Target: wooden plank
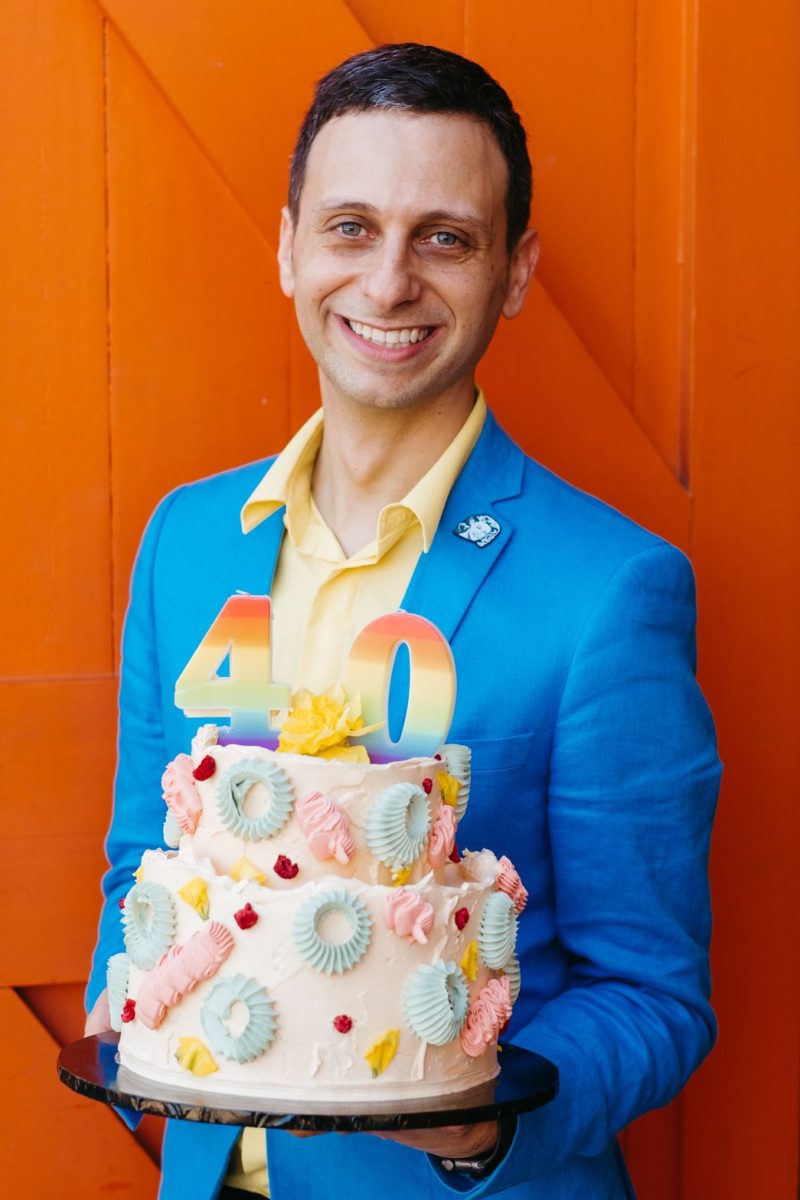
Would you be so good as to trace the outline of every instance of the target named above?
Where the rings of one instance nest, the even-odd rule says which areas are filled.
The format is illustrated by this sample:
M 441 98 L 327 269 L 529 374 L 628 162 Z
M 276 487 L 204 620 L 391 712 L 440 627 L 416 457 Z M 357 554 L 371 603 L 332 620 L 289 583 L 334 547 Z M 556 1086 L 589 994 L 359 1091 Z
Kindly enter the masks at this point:
M 84 983 L 73 983 L 17 989 L 17 994 L 34 1016 L 60 1048 L 83 1036 L 85 1018 L 84 1003 Z M 143 1148 L 153 1163 L 159 1165 L 164 1125 L 163 1119 L 149 1115 L 145 1115 L 132 1135 Z
M 102 844 L 110 815 L 116 717 L 116 680 L 111 676 L 97 679 L 0 684 L 0 755 L 4 764 L 4 836 L 0 843 L 0 983 L 7 985 L 74 981 L 86 978 L 100 909 L 99 881 L 105 866 Z
M 57 1044 L 11 988 L 0 988 L 0 1017 L 5 1037 L 4 1063 L 6 1082 L 0 1101 L 0 1150 L 4 1164 L 4 1189 L 9 1196 L 48 1195 L 56 1186 L 60 1200 L 102 1200 L 110 1194 L 132 1200 L 155 1200 L 158 1182 L 158 1170 L 110 1108 L 80 1096 L 60 1083 L 56 1074 Z
M 687 544 L 689 525 L 689 499 L 628 408 L 624 405 L 580 343 L 575 331 L 542 288 L 534 285 L 522 317 L 502 325 L 477 375 L 502 422 L 532 456 L 575 484 L 595 494 L 681 547 Z
M 5 246 L 0 313 L 0 386 L 6 399 L 0 503 L 7 514 L 3 555 L 4 586 L 0 625 L 0 675 L 5 677 L 109 670 L 111 665 L 108 442 L 107 400 L 102 42 L 100 15 L 87 0 L 55 0 L 45 5 L 19 4 L 2 7 L 4 66 L 0 78 L 0 109 L 3 113 L 1 219 Z
M 534 223 L 542 233 L 541 281 L 618 394 L 629 404 L 632 399 L 633 304 L 634 94 L 634 1 L 622 0 L 591 6 L 580 0 L 529 5 L 521 0 L 497 0 L 469 7 L 464 52 L 482 63 L 508 90 L 528 130 L 535 183 Z
M 800 300 L 800 146 L 796 135 L 800 96 L 800 64 L 794 3 L 776 0 L 767 22 L 756 5 L 745 6 L 734 23 L 727 6 L 713 0 L 702 6 L 699 43 L 696 392 L 692 450 L 694 505 L 692 544 L 704 598 L 701 614 L 701 669 L 718 723 L 725 775 L 713 850 L 715 1000 L 720 1020 L 720 1044 L 687 1093 L 684 1144 L 684 1193 L 688 1200 L 715 1195 L 737 1200 L 759 1196 L 785 1200 L 798 1194 L 798 1016 L 800 1009 L 798 966 L 797 664 L 800 659 L 800 549 L 797 538 L 800 492 L 797 458 Z
M 342 0 L 306 0 L 294 7 L 282 6 L 279 21 L 261 0 L 244 0 L 234 5 L 220 4 L 218 0 L 193 0 L 191 5 L 172 5 L 167 21 L 160 0 L 102 0 L 102 5 L 123 38 L 156 81 L 200 145 L 268 239 L 277 234 L 277 214 L 286 197 L 287 165 L 298 125 L 311 100 L 314 81 L 337 62 L 371 43 Z

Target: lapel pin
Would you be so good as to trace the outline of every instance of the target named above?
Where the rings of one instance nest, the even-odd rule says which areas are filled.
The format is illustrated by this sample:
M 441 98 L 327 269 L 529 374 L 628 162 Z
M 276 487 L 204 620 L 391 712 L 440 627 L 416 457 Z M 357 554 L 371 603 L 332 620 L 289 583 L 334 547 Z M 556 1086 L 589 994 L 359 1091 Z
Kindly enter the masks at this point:
M 470 516 L 459 522 L 454 531 L 456 535 L 465 540 L 474 544 L 480 548 L 484 548 L 494 540 L 500 532 L 500 524 L 492 517 L 484 513 Z

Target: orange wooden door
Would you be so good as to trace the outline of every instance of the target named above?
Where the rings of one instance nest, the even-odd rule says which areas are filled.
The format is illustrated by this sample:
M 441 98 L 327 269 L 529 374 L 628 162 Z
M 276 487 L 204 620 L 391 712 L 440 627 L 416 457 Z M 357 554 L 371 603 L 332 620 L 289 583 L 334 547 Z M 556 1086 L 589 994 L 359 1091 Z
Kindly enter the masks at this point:
M 93 940 L 113 766 L 116 673 L 129 570 L 141 528 L 155 501 L 173 484 L 277 450 L 317 402 L 314 374 L 277 286 L 273 251 L 293 134 L 317 76 L 347 54 L 384 40 L 428 40 L 476 56 L 509 88 L 529 128 L 537 190 L 534 215 L 543 241 L 542 267 L 525 316 L 502 330 L 483 367 L 482 381 L 499 416 L 531 454 L 690 551 L 699 576 L 701 679 L 715 711 L 726 772 L 714 852 L 715 996 L 721 1024 L 720 1046 L 679 1100 L 622 1135 L 642 1200 L 789 1200 L 797 1188 L 796 760 L 793 756 L 797 554 L 791 532 L 796 515 L 798 252 L 797 46 L 790 0 L 736 5 L 736 22 L 722 0 L 545 4 L 544 0 L 406 0 L 301 0 L 291 8 L 264 0 L 202 0 L 168 6 L 159 0 L 9 0 L 0 16 L 6 62 L 0 81 L 4 118 L 3 221 L 9 260 L 0 319 L 6 452 L 2 482 L 8 525 L 0 639 L 5 838 L 0 849 L 0 999 L 12 1088 L 3 1095 L 4 1161 L 11 1194 L 95 1197 L 156 1195 L 157 1122 L 132 1139 L 111 1113 L 56 1084 L 54 1047 L 79 1033 L 81 989 Z

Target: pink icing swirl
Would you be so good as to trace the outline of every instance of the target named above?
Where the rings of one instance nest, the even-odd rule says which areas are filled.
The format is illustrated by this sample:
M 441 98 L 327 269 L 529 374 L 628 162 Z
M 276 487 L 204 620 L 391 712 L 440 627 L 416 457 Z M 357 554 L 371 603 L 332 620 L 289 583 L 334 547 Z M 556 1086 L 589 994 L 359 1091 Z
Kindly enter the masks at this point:
M 425 901 L 419 893 L 403 888 L 389 892 L 384 901 L 384 917 L 387 927 L 399 936 L 408 938 L 409 942 L 425 943 L 434 921 L 434 910 L 431 904 Z
M 189 834 L 194 834 L 203 806 L 202 802 L 193 774 L 193 762 L 188 754 L 179 754 L 166 768 L 162 777 L 163 798 L 183 830 Z
M 430 864 L 435 868 L 442 867 L 450 855 L 455 844 L 456 827 L 457 823 L 454 808 L 448 805 L 442 805 L 438 811 L 432 825 L 427 854 Z
M 509 859 L 504 855 L 499 861 L 500 871 L 497 882 L 498 888 L 509 896 L 513 900 L 518 916 L 522 912 L 526 905 L 528 897 L 528 892 L 525 888 L 517 871 Z
M 351 833 L 347 816 L 333 801 L 319 792 L 314 792 L 296 802 L 295 809 L 301 828 L 306 837 L 311 851 L 317 859 L 324 860 L 333 857 L 342 865 L 346 865 L 355 852 L 356 845 Z
M 496 1042 L 500 1032 L 510 1018 L 512 1010 L 509 979 L 504 975 L 499 979 L 495 978 L 485 985 L 470 1008 L 461 1035 L 461 1046 L 465 1053 L 472 1057 L 479 1057 L 488 1046 Z
M 175 1006 L 197 983 L 214 975 L 233 949 L 234 939 L 229 930 L 220 922 L 212 922 L 208 928 L 197 932 L 183 945 L 172 946 L 142 982 L 137 999 L 137 1015 L 148 1028 L 155 1029 L 160 1025 L 168 1009 Z

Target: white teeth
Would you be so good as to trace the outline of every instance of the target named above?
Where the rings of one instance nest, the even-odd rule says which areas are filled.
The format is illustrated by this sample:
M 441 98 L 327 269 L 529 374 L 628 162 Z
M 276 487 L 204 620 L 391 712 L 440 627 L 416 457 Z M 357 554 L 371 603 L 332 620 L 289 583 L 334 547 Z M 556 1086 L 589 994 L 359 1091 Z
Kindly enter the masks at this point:
M 430 334 L 430 327 L 417 327 L 388 330 L 383 330 L 351 320 L 347 323 L 353 331 L 363 338 L 376 344 L 390 346 L 414 344 L 423 340 Z

